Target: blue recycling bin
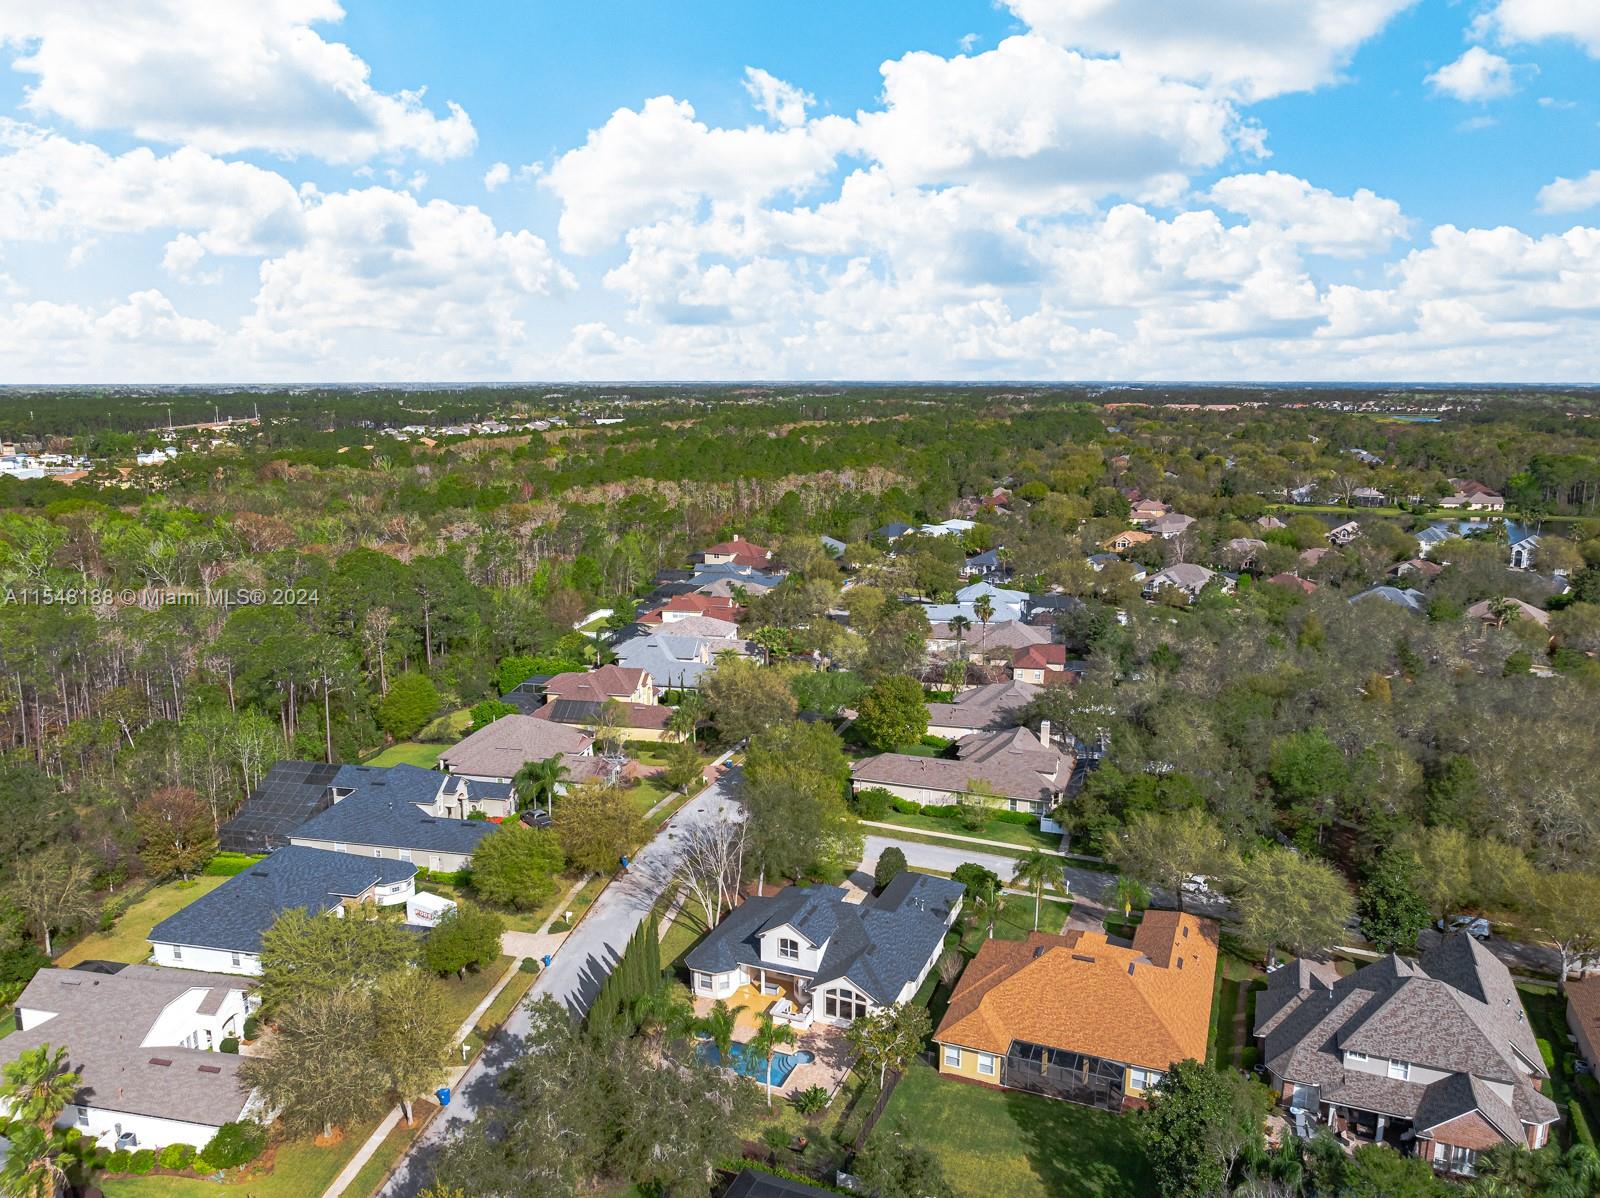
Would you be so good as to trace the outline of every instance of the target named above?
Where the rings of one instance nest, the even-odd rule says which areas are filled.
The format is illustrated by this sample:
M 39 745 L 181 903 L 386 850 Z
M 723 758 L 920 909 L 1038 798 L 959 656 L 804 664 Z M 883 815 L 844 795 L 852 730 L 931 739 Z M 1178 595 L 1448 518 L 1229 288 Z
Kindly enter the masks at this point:
M 445 1108 L 449 1106 L 451 1101 L 451 1090 L 447 1087 L 442 1087 L 435 1091 L 441 1108 Z
M 621 858 L 622 869 L 627 870 L 630 865 L 629 859 L 626 855 Z
M 548 968 L 552 961 L 552 954 L 543 954 L 542 959 L 543 965 Z

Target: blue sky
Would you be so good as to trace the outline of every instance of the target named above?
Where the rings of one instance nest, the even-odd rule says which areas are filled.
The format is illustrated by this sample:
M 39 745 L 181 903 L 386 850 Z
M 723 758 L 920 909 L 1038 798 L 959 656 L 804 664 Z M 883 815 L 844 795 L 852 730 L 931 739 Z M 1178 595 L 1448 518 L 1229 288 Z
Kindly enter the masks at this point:
M 1139 378 L 1597 381 L 1600 337 L 1600 7 L 1583 0 L 1191 0 L 1009 0 L 991 3 L 408 3 L 319 0 L 166 0 L 101 10 L 87 0 L 19 0 L 0 14 L 0 376 L 8 382 L 641 378 Z

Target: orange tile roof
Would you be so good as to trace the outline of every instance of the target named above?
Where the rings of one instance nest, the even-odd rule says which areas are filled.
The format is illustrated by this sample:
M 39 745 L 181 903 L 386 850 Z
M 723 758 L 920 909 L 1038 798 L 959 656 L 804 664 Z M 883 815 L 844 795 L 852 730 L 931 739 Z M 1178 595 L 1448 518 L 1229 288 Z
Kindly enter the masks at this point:
M 1178 912 L 1150 911 L 1138 929 L 1131 948 L 1111 944 L 1103 933 L 1074 930 L 1061 936 L 1035 932 L 1022 942 L 987 940 L 959 980 L 934 1040 L 1004 1055 L 1014 1039 L 1144 1068 L 1165 1070 L 1178 1060 L 1206 1058 L 1219 932 L 1214 922 Z

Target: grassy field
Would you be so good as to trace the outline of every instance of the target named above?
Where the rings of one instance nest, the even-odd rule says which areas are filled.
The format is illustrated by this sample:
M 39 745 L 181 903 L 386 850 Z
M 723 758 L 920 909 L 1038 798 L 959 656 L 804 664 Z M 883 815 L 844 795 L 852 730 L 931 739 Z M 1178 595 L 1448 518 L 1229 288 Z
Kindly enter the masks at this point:
M 704 920 L 697 911 L 697 905 L 691 899 L 678 914 L 661 941 L 660 953 L 663 969 L 675 968 L 682 957 L 705 933 Z
M 0 1039 L 2 1039 L 16 1030 L 16 1018 L 14 1009 L 8 1009 L 0 1019 Z
M 383 750 L 362 764 L 384 766 L 407 764 L 427 769 L 436 768 L 439 756 L 450 746 L 439 744 L 429 744 L 411 741 L 397 743 Z
M 151 951 L 146 937 L 154 926 L 225 882 L 227 878 L 200 876 L 187 882 L 175 881 L 156 886 L 137 901 L 121 916 L 110 932 L 90 934 L 61 953 L 53 963 L 58 967 L 67 968 L 86 960 L 107 960 L 133 964 L 145 961 Z
M 1036 825 L 1025 825 L 995 820 L 988 821 L 982 829 L 970 833 L 955 820 L 919 815 L 907 815 L 892 810 L 880 821 L 915 831 L 941 832 L 953 835 L 1003 841 L 1025 850 L 1036 848 L 1059 850 L 1061 835 L 1042 832 Z
M 1124 1117 L 1060 1101 L 1012 1091 L 998 1091 L 939 1077 L 932 1067 L 916 1062 L 894 1091 L 879 1127 L 890 1131 L 899 1125 L 936 1156 L 955 1194 L 967 1198 L 1143 1198 L 1156 1190 L 1133 1136 L 1133 1123 Z
M 470 1055 L 474 1055 L 482 1048 L 488 1037 L 513 1011 L 527 995 L 538 975 L 534 973 L 519 970 L 509 981 L 478 1021 L 466 1039 Z
M 353 1126 L 338 1144 L 320 1148 L 308 1139 L 278 1145 L 269 1172 L 247 1169 L 237 1178 L 219 1183 L 203 1179 L 153 1175 L 106 1178 L 99 1183 L 106 1198 L 317 1198 L 375 1129 L 378 1119 Z
M 443 990 L 442 1009 L 449 1017 L 453 1029 L 466 1019 L 490 991 L 513 962 L 513 958 L 502 954 L 492 966 L 475 973 L 469 972 L 463 980 L 452 975 L 439 981 Z
M 1008 895 L 996 921 L 993 939 L 1022 941 L 1033 930 L 1034 904 L 1032 896 Z M 1053 901 L 1047 897 L 1040 907 L 1038 931 L 1059 934 L 1073 905 L 1069 902 Z M 976 953 L 987 936 L 987 928 L 982 916 L 977 914 L 978 924 L 962 931 L 961 946 L 970 955 Z M 975 909 L 968 907 L 963 910 L 963 922 L 967 914 L 976 914 Z

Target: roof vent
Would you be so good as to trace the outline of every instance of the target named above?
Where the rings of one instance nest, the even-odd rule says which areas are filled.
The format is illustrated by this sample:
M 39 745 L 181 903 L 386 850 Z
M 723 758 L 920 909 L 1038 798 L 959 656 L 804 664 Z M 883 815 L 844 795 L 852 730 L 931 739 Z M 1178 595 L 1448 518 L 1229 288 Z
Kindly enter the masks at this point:
M 1186 939 L 1189 935 L 1189 928 L 1187 924 L 1183 924 L 1182 927 L 1182 937 Z
M 1176 968 L 1182 970 L 1184 963 L 1184 959 L 1180 956 L 1176 958 Z
M 151 1065 L 165 1067 L 171 1066 L 172 1060 L 164 1058 L 150 1058 L 148 1062 Z
M 202 1073 L 220 1074 L 222 1071 L 220 1066 L 212 1065 L 200 1065 L 197 1070 Z
M 1036 959 L 1042 956 L 1046 950 L 1043 945 L 1039 945 L 1034 948 L 1032 956 Z
M 1078 961 L 1088 963 L 1095 963 L 1095 957 L 1079 954 L 1072 954 L 1072 959 Z
M 1133 976 L 1135 972 L 1135 962 L 1129 962 L 1127 971 L 1129 976 Z
M 269 875 L 267 870 L 258 868 L 250 871 L 250 876 L 259 877 L 268 877 Z

